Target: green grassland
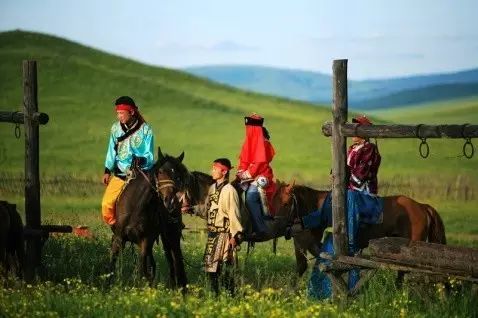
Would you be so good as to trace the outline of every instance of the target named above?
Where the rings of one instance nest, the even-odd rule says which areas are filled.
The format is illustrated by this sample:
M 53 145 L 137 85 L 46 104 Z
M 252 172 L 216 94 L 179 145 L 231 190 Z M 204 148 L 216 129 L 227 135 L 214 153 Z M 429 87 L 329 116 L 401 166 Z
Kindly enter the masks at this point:
M 212 159 L 226 156 L 236 161 L 244 135 L 243 116 L 255 111 L 264 116 L 277 153 L 273 165 L 276 177 L 322 188 L 329 188 L 328 176 L 331 165 L 330 140 L 321 133 L 321 124 L 332 119 L 330 105 L 319 106 L 242 91 L 212 83 L 178 71 L 145 65 L 51 36 L 17 31 L 0 33 L 0 109 L 6 111 L 21 110 L 22 98 L 21 61 L 29 58 L 38 60 L 39 108 L 50 115 L 50 123 L 40 128 L 40 157 L 42 214 L 44 223 L 57 224 L 88 225 L 96 237 L 90 240 L 67 235 L 49 238 L 44 250 L 45 277 L 40 284 L 29 286 L 16 281 L 5 282 L 0 292 L 0 317 L 21 316 L 171 316 L 242 317 L 265 316 L 273 317 L 356 316 L 383 317 L 412 316 L 426 317 L 447 316 L 469 317 L 478 315 L 478 298 L 468 286 L 455 283 L 451 294 L 445 297 L 439 285 L 418 290 L 411 286 L 397 290 L 393 284 L 393 272 L 380 272 L 360 296 L 346 302 L 317 302 L 306 298 L 307 273 L 303 279 L 294 276 L 294 255 L 291 242 L 280 239 L 278 255 L 273 255 L 268 244 L 260 244 L 246 262 L 244 245 L 240 254 L 239 297 L 233 298 L 223 295 L 216 301 L 205 286 L 206 279 L 199 267 L 205 243 L 202 220 L 190 217 L 184 219 L 189 231 L 184 232 L 183 244 L 190 283 L 190 294 L 186 298 L 165 288 L 167 272 L 160 246 L 154 248 L 160 272 L 156 288 L 148 288 L 139 278 L 134 266 L 137 256 L 128 246 L 119 267 L 120 279 L 112 286 L 106 285 L 105 268 L 108 258 L 109 230 L 100 220 L 99 206 L 104 187 L 100 184 L 109 130 L 115 118 L 113 102 L 119 95 L 132 95 L 155 132 L 156 142 L 165 152 L 176 155 L 185 150 L 185 163 L 192 170 L 208 171 Z M 466 160 L 461 153 L 464 140 L 429 140 L 431 153 L 428 159 L 420 159 L 418 152 L 419 139 L 392 140 L 378 140 L 383 159 L 379 177 L 380 191 L 382 195 L 402 193 L 432 204 L 443 217 L 450 244 L 478 247 L 478 181 L 477 156 Z M 376 123 L 478 123 L 478 99 L 468 99 L 371 113 Z M 16 203 L 23 213 L 24 140 L 14 138 L 14 125 L 2 123 L 0 127 L 0 199 Z

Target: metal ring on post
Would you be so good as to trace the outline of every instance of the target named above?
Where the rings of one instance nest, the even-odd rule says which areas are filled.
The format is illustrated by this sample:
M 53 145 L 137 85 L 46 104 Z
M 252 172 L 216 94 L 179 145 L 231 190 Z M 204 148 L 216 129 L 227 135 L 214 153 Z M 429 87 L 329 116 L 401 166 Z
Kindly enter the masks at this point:
M 15 126 L 15 136 L 18 140 L 21 136 L 21 132 L 20 125 L 18 122 Z
M 419 146 L 419 152 L 421 157 L 423 158 L 427 158 L 429 155 L 429 146 L 425 138 L 420 137 L 420 127 L 424 125 L 423 124 L 419 124 L 416 128 L 416 132 L 415 133 L 418 138 L 421 139 L 421 142 Z
M 474 155 L 474 146 L 471 141 L 471 138 L 467 137 L 466 140 L 465 144 L 463 146 L 463 154 L 467 159 L 471 159 Z M 469 155 L 467 149 L 470 148 L 470 152 Z
M 429 146 L 426 140 L 426 138 L 421 138 L 422 141 L 421 142 L 419 146 L 419 152 L 422 158 L 427 158 L 429 155 Z

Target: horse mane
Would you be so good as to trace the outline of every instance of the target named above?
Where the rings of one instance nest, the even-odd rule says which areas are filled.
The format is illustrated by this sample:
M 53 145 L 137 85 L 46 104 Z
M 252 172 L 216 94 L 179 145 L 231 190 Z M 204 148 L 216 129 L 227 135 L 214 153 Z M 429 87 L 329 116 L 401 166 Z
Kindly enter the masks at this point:
M 215 182 L 210 175 L 199 171 L 194 171 L 189 174 L 188 190 L 192 199 L 196 204 L 203 200 L 205 195 L 208 193 L 209 187 L 211 185 Z
M 190 172 L 187 168 L 182 162 L 182 161 L 175 157 L 167 154 L 163 154 L 161 158 L 157 162 L 154 169 L 158 169 L 163 166 L 167 164 L 171 165 L 171 169 L 175 169 L 175 173 L 178 177 L 174 181 L 177 187 L 182 191 L 187 191 L 192 201 L 191 203 L 195 204 L 201 200 L 203 195 L 208 191 L 210 185 L 214 183 L 212 177 L 208 174 L 198 171 Z
M 195 178 L 209 183 L 209 185 L 211 185 L 215 182 L 214 181 L 210 175 L 206 173 L 204 173 L 200 171 L 193 171 L 192 174 Z

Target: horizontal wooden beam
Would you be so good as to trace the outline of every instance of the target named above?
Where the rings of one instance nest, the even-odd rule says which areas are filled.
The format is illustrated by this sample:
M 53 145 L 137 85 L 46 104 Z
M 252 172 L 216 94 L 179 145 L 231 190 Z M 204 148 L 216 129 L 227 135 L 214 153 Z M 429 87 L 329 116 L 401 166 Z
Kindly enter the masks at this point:
M 16 123 L 20 124 L 24 124 L 24 113 L 22 112 L 10 112 L 0 111 L 0 122 Z M 39 112 L 34 112 L 32 118 L 33 121 L 39 123 L 40 125 L 44 125 L 48 123 L 49 119 L 49 118 L 48 114 Z
M 71 233 L 72 231 L 72 227 L 68 225 L 41 225 L 40 229 L 35 229 L 27 227 L 25 227 L 24 231 L 24 235 L 27 236 L 43 236 L 48 237 L 49 233 Z
M 422 124 L 416 125 L 377 125 L 367 126 L 356 124 L 347 123 L 342 125 L 341 130 L 342 137 L 350 137 L 357 136 L 367 138 L 450 138 L 474 138 L 478 137 L 478 125 L 465 124 L 461 125 L 426 125 Z M 322 127 L 322 131 L 325 136 L 332 136 L 332 122 L 326 122 Z
M 375 258 L 371 259 L 357 256 L 353 257 L 349 256 L 335 256 L 325 253 L 320 253 L 319 257 L 329 260 L 330 264 L 321 267 L 321 270 L 328 272 L 338 271 L 340 272 L 344 270 L 344 264 L 347 264 L 357 268 L 384 269 L 390 269 L 396 271 L 412 272 L 417 273 L 437 275 L 452 276 L 458 279 L 478 283 L 478 278 L 472 277 L 467 273 L 459 270 L 446 269 L 429 266 L 417 266 L 417 265 L 397 263 L 392 260 Z
M 72 231 L 72 227 L 69 225 L 41 225 L 41 228 L 43 231 L 51 233 L 51 232 L 62 233 L 71 233 Z

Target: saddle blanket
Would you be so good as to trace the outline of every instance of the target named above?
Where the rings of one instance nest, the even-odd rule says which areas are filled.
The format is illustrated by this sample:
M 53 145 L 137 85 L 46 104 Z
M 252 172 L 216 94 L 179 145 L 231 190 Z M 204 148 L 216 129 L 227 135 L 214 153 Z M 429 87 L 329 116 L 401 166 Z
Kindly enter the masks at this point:
M 347 219 L 358 219 L 358 223 L 369 224 L 381 224 L 383 221 L 383 212 L 384 202 L 383 198 L 371 195 L 364 192 L 352 190 L 347 190 Z M 322 206 L 319 210 L 314 211 L 303 217 L 304 226 L 307 228 L 316 228 L 322 226 L 331 226 L 332 222 L 332 197 L 330 192 L 324 201 Z

